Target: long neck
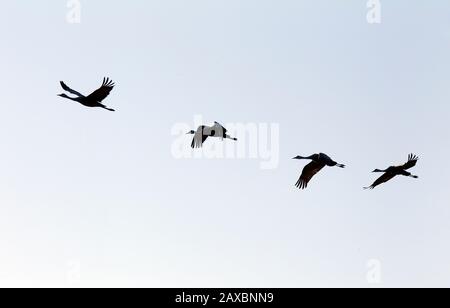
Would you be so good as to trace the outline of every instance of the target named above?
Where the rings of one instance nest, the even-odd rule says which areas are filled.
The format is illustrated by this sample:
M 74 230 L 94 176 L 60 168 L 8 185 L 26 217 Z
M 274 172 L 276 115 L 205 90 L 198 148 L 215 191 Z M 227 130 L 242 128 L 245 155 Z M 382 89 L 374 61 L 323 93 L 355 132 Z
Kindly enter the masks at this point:
M 313 160 L 317 158 L 316 155 L 312 155 L 308 157 L 304 157 L 301 159 L 304 159 Z
M 77 101 L 77 103 L 79 98 L 73 98 L 68 96 L 64 94 L 62 94 L 61 97 L 74 101 Z
M 314 155 L 307 157 L 299 156 L 295 157 L 295 159 L 302 160 L 314 160 L 315 158 L 315 156 Z

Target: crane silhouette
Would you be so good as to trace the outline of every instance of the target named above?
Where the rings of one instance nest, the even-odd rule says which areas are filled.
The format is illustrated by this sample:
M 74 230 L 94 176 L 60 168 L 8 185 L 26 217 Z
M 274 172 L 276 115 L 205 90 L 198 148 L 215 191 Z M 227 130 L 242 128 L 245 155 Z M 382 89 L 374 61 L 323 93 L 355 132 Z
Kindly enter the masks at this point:
M 377 169 L 372 172 L 377 173 L 385 173 L 381 177 L 376 180 L 371 186 L 363 188 L 366 189 L 373 189 L 378 186 L 389 181 L 395 177 L 400 175 L 410 177 L 417 179 L 419 177 L 412 174 L 406 170 L 413 168 L 417 163 L 420 158 L 415 155 L 411 153 L 408 157 L 408 162 L 403 165 L 399 166 L 392 166 L 385 170 L 381 170 Z
M 114 112 L 115 110 L 107 107 L 101 103 L 104 99 L 108 97 L 110 93 L 113 89 L 115 85 L 109 78 L 103 78 L 103 82 L 101 87 L 88 96 L 85 96 L 69 87 L 62 81 L 60 83 L 62 88 L 66 91 L 78 97 L 70 97 L 65 94 L 61 94 L 57 96 L 59 96 L 79 103 L 87 107 L 97 107 L 105 109 Z
M 312 160 L 312 162 L 306 165 L 299 180 L 297 181 L 296 186 L 300 189 L 306 189 L 311 179 L 320 171 L 326 166 L 333 167 L 345 168 L 345 165 L 339 164 L 333 160 L 326 154 L 321 153 L 319 154 L 315 154 L 308 157 L 304 157 L 300 156 L 294 157 L 294 159 L 303 160 Z
M 226 128 L 217 122 L 214 122 L 214 126 L 207 126 L 203 125 L 198 127 L 197 131 L 192 130 L 186 134 L 194 135 L 191 145 L 193 149 L 197 148 L 201 148 L 208 137 L 214 137 L 224 139 L 228 139 L 232 140 L 237 141 L 237 138 L 233 138 L 226 133 L 228 132 Z

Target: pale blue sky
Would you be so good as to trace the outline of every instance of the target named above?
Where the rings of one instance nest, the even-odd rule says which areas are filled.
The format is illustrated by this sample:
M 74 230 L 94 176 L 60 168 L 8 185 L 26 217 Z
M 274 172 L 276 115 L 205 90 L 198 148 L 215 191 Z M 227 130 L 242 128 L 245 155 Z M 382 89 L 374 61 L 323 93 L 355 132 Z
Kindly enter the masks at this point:
M 5 1 L 0 12 L 1 66 L 0 159 L 0 286 L 72 286 L 67 278 L 74 271 L 73 260 L 81 266 L 81 281 L 76 286 L 230 287 L 368 286 L 366 262 L 375 258 L 382 262 L 383 286 L 450 286 L 450 218 L 447 157 L 449 153 L 450 75 L 450 3 L 446 1 L 382 1 L 382 25 L 368 25 L 366 0 L 246 0 L 82 1 L 82 24 L 66 24 L 66 0 L 54 1 Z M 207 122 L 280 123 L 280 167 L 274 171 L 262 171 L 255 160 L 175 160 L 171 154 L 171 127 L 178 122 L 191 122 L 199 113 Z M 118 84 L 106 102 L 117 113 L 89 109 L 58 98 L 60 79 L 86 94 L 97 87 L 106 75 Z M 304 164 L 290 159 L 297 155 L 308 155 L 321 151 L 348 165 L 347 170 L 327 169 L 316 177 L 307 191 L 298 191 L 294 186 Z M 374 191 L 361 190 L 376 178 L 370 170 L 404 162 L 411 151 L 423 158 L 414 171 L 421 179 L 398 178 Z

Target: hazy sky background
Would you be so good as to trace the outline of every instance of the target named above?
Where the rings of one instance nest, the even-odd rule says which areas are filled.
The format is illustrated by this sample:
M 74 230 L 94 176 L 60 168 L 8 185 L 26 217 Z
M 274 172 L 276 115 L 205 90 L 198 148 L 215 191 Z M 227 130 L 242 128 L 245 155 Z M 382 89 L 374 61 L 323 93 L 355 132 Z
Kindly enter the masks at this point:
M 382 25 L 368 25 L 366 0 L 212 0 L 82 1 L 82 19 L 79 25 L 66 23 L 67 1 L 3 1 L 0 12 L 1 66 L 0 127 L 0 286 L 136 286 L 159 287 L 266 287 L 367 286 L 367 262 L 373 258 L 382 262 L 382 286 L 450 286 L 450 214 L 449 167 L 450 61 L 450 1 L 382 0 Z M 225 123 L 280 123 L 280 166 L 274 171 L 262 171 L 257 160 L 175 160 L 171 153 L 173 125 L 180 122 L 192 123 L 195 115 L 202 115 L 207 125 L 216 120 Z M 104 75 L 113 78 L 117 86 L 105 103 L 118 112 L 86 108 L 58 97 L 60 79 L 86 95 L 99 86 Z M 347 170 L 327 169 L 318 175 L 305 192 L 293 187 L 305 163 L 290 159 L 297 155 L 308 155 L 322 151 L 348 166 Z M 421 179 L 398 178 L 374 191 L 361 190 L 376 179 L 371 170 L 405 162 L 411 151 L 422 158 L 414 171 Z

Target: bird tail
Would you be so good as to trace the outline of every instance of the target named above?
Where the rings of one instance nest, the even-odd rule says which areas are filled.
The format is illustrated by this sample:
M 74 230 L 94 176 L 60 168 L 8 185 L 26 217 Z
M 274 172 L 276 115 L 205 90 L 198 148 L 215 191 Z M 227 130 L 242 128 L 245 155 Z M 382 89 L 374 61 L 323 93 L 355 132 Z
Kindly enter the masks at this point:
M 107 107 L 107 106 L 104 105 L 100 103 L 99 103 L 95 106 L 98 107 L 99 107 L 109 111 L 115 112 L 115 110 Z
M 337 164 L 336 166 L 340 168 L 345 168 L 346 166 L 342 164 Z

